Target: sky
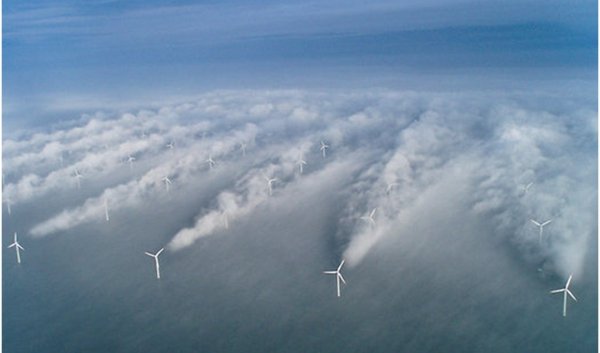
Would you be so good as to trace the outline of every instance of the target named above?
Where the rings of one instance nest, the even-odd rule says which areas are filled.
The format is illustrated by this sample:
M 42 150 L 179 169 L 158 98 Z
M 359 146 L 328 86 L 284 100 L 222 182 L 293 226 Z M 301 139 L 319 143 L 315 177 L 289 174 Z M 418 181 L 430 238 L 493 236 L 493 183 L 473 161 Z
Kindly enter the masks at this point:
M 598 226 L 597 3 L 588 1 L 446 1 L 364 2 L 213 1 L 199 2 L 9 2 L 3 4 L 3 163 L 2 212 L 3 350 L 14 352 L 60 351 L 65 352 L 199 352 L 473 352 L 548 351 L 596 352 L 598 344 Z M 572 299 L 563 318 L 563 296 L 549 291 L 563 287 L 571 275 Z M 336 269 L 343 260 L 344 283 L 337 298 L 335 277 L 322 272 Z M 153 259 L 143 253 L 162 250 L 159 257 L 161 278 L 157 280 Z M 16 232 L 23 249 L 19 264 L 11 244 Z M 541 231 L 535 223 L 550 221 Z
M 37 124 L 36 116 L 44 115 L 45 119 L 60 120 L 63 113 L 78 114 L 87 109 L 138 108 L 141 102 L 167 101 L 214 89 L 263 88 L 362 88 L 367 87 L 455 89 L 513 87 L 530 81 L 577 80 L 592 76 L 596 69 L 596 2 L 592 1 L 380 1 L 367 4 L 361 1 L 306 1 L 302 2 L 284 1 L 126 2 L 107 1 L 5 2 L 3 11 L 4 91 L 3 103 L 6 127 Z

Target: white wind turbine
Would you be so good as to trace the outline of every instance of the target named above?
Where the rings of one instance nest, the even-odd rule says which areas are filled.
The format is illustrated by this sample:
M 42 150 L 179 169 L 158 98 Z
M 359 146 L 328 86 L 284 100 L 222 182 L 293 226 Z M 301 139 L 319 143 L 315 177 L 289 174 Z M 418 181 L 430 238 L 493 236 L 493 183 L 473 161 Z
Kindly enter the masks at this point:
M 303 172 L 303 166 L 308 164 L 307 163 L 304 159 L 303 160 L 302 154 L 299 159 L 296 163 L 299 167 L 299 171 L 301 175 Z
M 223 211 L 222 216 L 223 225 L 225 229 L 229 229 L 228 215 L 227 211 Z
M 171 183 L 172 185 L 172 183 L 168 176 L 166 176 L 162 178 L 162 180 L 165 184 L 166 190 L 168 193 Z
M 564 288 L 550 291 L 550 293 L 554 294 L 557 293 L 564 293 L 563 306 L 563 317 L 566 317 L 567 303 L 567 293 L 573 300 L 577 301 L 576 297 L 575 297 L 569 289 L 569 286 L 572 278 L 571 274 L 568 279 Z
M 158 257 L 164 249 L 165 248 L 161 248 L 156 254 L 148 253 L 150 252 L 145 252 L 145 254 L 154 258 L 156 267 L 156 273 L 157 279 L 160 279 L 160 269 Z
M 373 218 L 377 208 L 375 208 L 370 212 L 371 213 L 367 216 L 360 217 L 360 219 L 368 223 L 372 226 L 375 227 L 376 223 Z
M 242 155 L 245 156 L 246 154 L 246 150 L 247 144 L 243 142 L 241 143 L 240 144 L 240 148 L 242 152 Z
M 271 178 L 265 177 L 265 178 L 267 182 L 268 190 L 268 192 L 271 197 L 273 189 L 272 186 L 273 182 L 277 181 L 277 178 Z
M 18 242 L 17 238 L 17 234 L 15 231 L 14 236 L 14 242 L 8 246 L 8 248 L 15 247 L 16 251 L 17 261 L 20 265 L 21 262 L 20 255 L 20 250 L 24 250 L 24 249 Z
M 104 205 L 105 217 L 106 221 L 109 221 L 108 204 L 108 199 L 106 196 L 104 199 Z
M 81 186 L 80 179 L 84 177 L 83 176 L 76 167 L 75 169 L 74 176 L 76 179 L 78 189 L 80 189 Z
M 10 217 L 11 213 L 11 200 L 7 195 L 4 199 L 5 202 L 7 207 L 7 212 Z
M 340 271 L 345 261 L 346 260 L 342 260 L 340 264 L 336 270 L 334 271 L 325 271 L 322 273 L 327 274 L 332 274 L 336 275 L 337 293 L 337 297 L 341 297 L 340 286 L 340 279 L 345 285 L 346 283 Z
M 209 157 L 205 162 L 209 164 L 209 169 L 213 169 L 216 163 L 212 158 L 213 157 L 209 155 Z
M 390 194 L 392 191 L 394 187 L 400 185 L 396 182 L 391 182 L 393 183 L 387 183 L 386 190 L 386 194 Z
M 538 227 L 539 227 L 539 242 L 541 242 L 542 241 L 543 229 L 546 225 L 552 222 L 552 220 L 548 220 L 542 223 L 532 219 L 529 220 Z
M 534 183 L 532 182 L 531 182 L 526 185 L 522 186 L 523 194 L 524 195 L 526 195 L 531 187 L 532 187 Z
M 130 155 L 129 154 L 127 161 L 129 164 L 130 170 L 132 170 L 132 166 L 133 162 L 137 159 L 136 158 Z
M 321 145 L 320 150 L 322 151 L 322 155 L 324 159 L 326 156 L 326 151 L 329 147 L 329 145 L 328 145 L 323 141 L 321 141 Z
M 174 142 L 170 141 L 172 142 L 169 142 L 166 146 L 167 148 L 172 149 L 174 148 Z

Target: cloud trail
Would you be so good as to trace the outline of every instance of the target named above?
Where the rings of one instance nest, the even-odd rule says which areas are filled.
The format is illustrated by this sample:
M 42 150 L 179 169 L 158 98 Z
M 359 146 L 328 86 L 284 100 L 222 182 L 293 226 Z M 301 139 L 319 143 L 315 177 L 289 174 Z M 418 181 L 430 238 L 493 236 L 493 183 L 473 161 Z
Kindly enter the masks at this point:
M 444 94 L 384 91 L 371 93 L 347 92 L 265 91 L 218 91 L 205 94 L 189 102 L 112 117 L 95 115 L 77 125 L 46 133 L 37 133 L 26 138 L 6 141 L 5 163 L 12 168 L 4 192 L 15 205 L 43 198 L 54 191 L 77 196 L 74 184 L 68 183 L 75 168 L 87 175 L 82 187 L 99 185 L 100 191 L 81 200 L 79 205 L 33 225 L 30 234 L 41 236 L 63 231 L 84 223 L 102 219 L 103 199 L 109 198 L 112 210 L 138 207 L 164 189 L 160 179 L 168 175 L 174 183 L 171 192 L 184 199 L 194 197 L 185 185 L 193 183 L 214 189 L 214 199 L 206 199 L 189 224 L 175 233 L 168 245 L 170 250 L 179 250 L 210 234 L 225 231 L 240 218 L 248 217 L 270 199 L 266 178 L 276 178 L 273 198 L 294 204 L 285 191 L 304 182 L 319 183 L 318 177 L 341 162 L 352 167 L 353 178 L 335 197 L 342 200 L 334 237 L 349 266 L 356 266 L 378 249 L 381 243 L 411 235 L 408 217 L 424 220 L 431 216 L 421 210 L 435 209 L 436 197 L 449 199 L 470 214 L 467 219 L 477 219 L 490 226 L 491 232 L 480 236 L 504 240 L 520 252 L 523 260 L 562 275 L 581 272 L 588 246 L 597 227 L 597 218 L 593 211 L 596 199 L 596 117 L 592 106 L 582 105 L 576 110 L 569 109 L 569 101 L 547 108 L 545 102 L 553 97 L 542 92 L 531 93 L 529 100 L 493 93 Z M 545 239 L 540 244 L 530 218 L 554 219 L 545 231 Z M 216 186 L 211 183 L 227 174 L 234 186 Z M 375 227 L 359 218 L 375 208 Z M 134 154 L 136 170 L 130 174 L 123 160 Z M 330 147 L 326 158 L 321 157 L 320 141 L 326 141 Z M 56 159 L 66 151 L 71 151 L 60 168 Z M 209 156 L 217 162 L 215 169 L 210 171 L 206 161 Z M 301 176 L 297 163 L 301 157 L 307 161 Z M 529 183 L 534 184 L 526 194 L 522 188 Z M 165 148 L 170 141 L 175 143 L 175 149 Z M 445 187 L 463 191 L 451 193 Z

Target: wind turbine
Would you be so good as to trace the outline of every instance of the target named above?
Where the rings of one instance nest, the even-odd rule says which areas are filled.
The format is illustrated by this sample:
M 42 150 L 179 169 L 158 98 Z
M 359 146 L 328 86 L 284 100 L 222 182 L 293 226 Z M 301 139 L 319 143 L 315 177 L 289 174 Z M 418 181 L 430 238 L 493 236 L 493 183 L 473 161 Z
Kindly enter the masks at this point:
M 216 163 L 209 154 L 209 158 L 205 162 L 209 164 L 209 169 L 211 169 L 211 171 Z
M 534 224 L 539 227 L 539 242 L 541 242 L 542 241 L 543 227 L 548 224 L 551 223 L 552 220 L 548 220 L 542 223 L 536 221 L 532 219 L 529 220 Z
M 245 156 L 246 154 L 246 150 L 247 144 L 243 142 L 241 143 L 240 144 L 240 148 L 242 152 L 242 155 Z
M 307 165 L 307 163 L 303 158 L 301 155 L 299 159 L 296 163 L 299 167 L 299 171 L 301 175 L 303 172 L 303 166 L 306 165 Z
M 24 248 L 18 243 L 17 238 L 17 234 L 15 231 L 14 236 L 14 242 L 8 246 L 8 248 L 15 247 L 16 251 L 17 261 L 20 265 L 21 262 L 20 255 L 20 250 L 24 250 Z
M 391 182 L 393 183 L 387 183 L 386 191 L 386 195 L 387 194 L 389 195 L 394 187 L 394 186 L 398 186 L 399 184 L 395 182 Z
M 366 216 L 360 217 L 360 219 L 365 221 L 371 225 L 371 226 L 375 227 L 376 224 L 373 217 L 377 209 L 378 208 L 374 208 L 368 216 Z
M 169 187 L 172 183 L 168 176 L 165 176 L 162 180 L 165 184 L 166 189 L 167 193 L 169 191 Z
M 569 286 L 572 278 L 571 274 L 568 279 L 564 288 L 550 291 L 552 294 L 564 292 L 563 307 L 563 317 L 566 317 L 567 303 L 567 293 L 573 300 L 577 301 L 576 297 L 575 297 L 569 289 Z
M 268 184 L 268 192 L 271 197 L 272 194 L 272 183 L 278 180 L 276 179 L 278 178 L 271 178 L 265 177 L 266 180 Z
M 105 216 L 106 221 L 109 221 L 108 204 L 108 200 L 105 196 L 104 202 L 104 206 Z
M 334 271 L 325 271 L 322 273 L 327 274 L 332 274 L 336 275 L 337 293 L 337 297 L 341 297 L 340 288 L 340 279 L 345 285 L 346 283 L 340 271 L 345 261 L 346 260 L 342 260 L 340 264 L 336 270 Z
M 320 150 L 322 151 L 322 155 L 324 159 L 326 156 L 326 149 L 330 148 L 329 147 L 329 145 L 328 145 L 323 141 L 321 141 L 321 145 Z
M 83 178 L 83 175 L 81 174 L 80 173 L 76 167 L 75 170 L 74 177 L 76 178 L 77 184 L 78 189 L 80 189 L 81 184 L 80 183 L 80 179 Z
M 11 200 L 7 195 L 4 199 L 5 202 L 7 206 L 7 211 L 8 215 L 11 215 Z
M 225 210 L 222 214 L 223 226 L 227 229 L 229 228 L 228 215 L 228 214 Z
M 161 248 L 156 254 L 148 253 L 150 252 L 145 252 L 145 254 L 154 258 L 155 260 L 156 269 L 156 273 L 157 279 L 160 279 L 160 269 L 158 257 L 164 249 L 165 248 Z
M 526 185 L 522 186 L 523 194 L 524 195 L 526 195 L 531 187 L 535 183 L 531 182 Z
M 129 164 L 130 170 L 132 170 L 132 165 L 133 161 L 137 160 L 136 159 L 136 158 L 130 155 L 129 154 L 127 161 Z
M 167 148 L 172 149 L 174 148 L 174 142 L 170 141 L 172 142 L 169 142 L 166 146 Z

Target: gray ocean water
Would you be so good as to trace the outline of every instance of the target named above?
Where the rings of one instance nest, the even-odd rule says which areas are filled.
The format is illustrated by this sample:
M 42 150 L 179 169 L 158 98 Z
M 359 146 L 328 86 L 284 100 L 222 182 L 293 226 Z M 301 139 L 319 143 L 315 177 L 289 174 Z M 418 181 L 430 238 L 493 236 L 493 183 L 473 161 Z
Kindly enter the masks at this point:
M 368 256 L 357 266 L 344 268 L 343 273 L 348 284 L 342 288 L 342 298 L 335 297 L 335 281 L 321 272 L 337 267 L 339 257 L 334 255 L 341 244 L 333 235 L 342 206 L 335 197 L 315 197 L 325 189 L 314 190 L 297 204 L 286 204 L 275 198 L 248 217 L 238 220 L 225 232 L 202 239 L 192 246 L 176 253 L 165 251 L 160 258 L 162 279 L 156 280 L 152 260 L 143 251 L 156 251 L 210 199 L 211 190 L 197 188 L 198 198 L 185 201 L 167 198 L 140 208 L 111 215 L 110 223 L 99 220 L 47 238 L 33 239 L 24 235 L 19 239 L 24 248 L 22 264 L 17 266 L 13 249 L 6 249 L 15 230 L 24 233 L 34 212 L 54 214 L 43 205 L 28 204 L 13 208 L 12 216 L 3 215 L 3 352 L 593 352 L 597 350 L 597 241 L 590 247 L 582 275 L 570 285 L 579 302 L 569 301 L 568 317 L 562 318 L 562 296 L 549 294 L 549 290 L 562 287 L 565 279 L 538 271 L 505 242 L 493 237 L 484 220 L 472 217 L 457 228 L 453 220 L 461 215 L 463 205 L 453 199 L 439 201 L 439 209 L 427 210 L 437 215 L 436 222 L 416 221 L 408 226 L 411 232 L 377 244 L 376 256 Z M 178 211 L 170 209 L 169 203 L 179 204 Z M 74 200 L 55 200 L 67 204 Z

